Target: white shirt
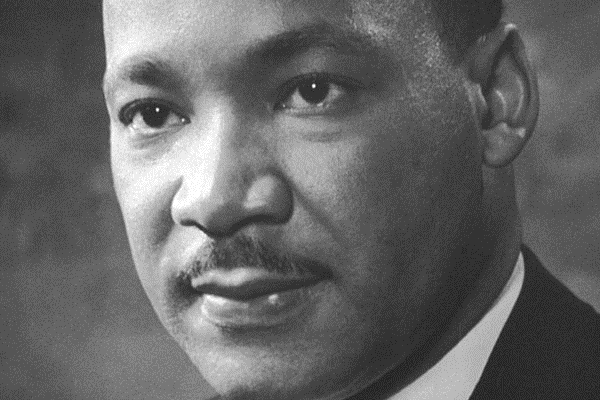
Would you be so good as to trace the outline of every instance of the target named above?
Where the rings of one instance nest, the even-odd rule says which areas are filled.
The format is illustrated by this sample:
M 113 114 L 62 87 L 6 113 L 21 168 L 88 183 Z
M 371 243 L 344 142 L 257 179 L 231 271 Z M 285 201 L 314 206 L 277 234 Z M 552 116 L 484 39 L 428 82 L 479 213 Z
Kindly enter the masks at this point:
M 466 400 L 471 396 L 482 374 L 493 349 L 521 291 L 524 278 L 524 263 L 522 253 L 519 256 L 512 273 L 501 293 L 485 316 L 437 363 L 425 373 L 400 392 L 393 396 L 388 400 L 436 400 L 443 399 Z

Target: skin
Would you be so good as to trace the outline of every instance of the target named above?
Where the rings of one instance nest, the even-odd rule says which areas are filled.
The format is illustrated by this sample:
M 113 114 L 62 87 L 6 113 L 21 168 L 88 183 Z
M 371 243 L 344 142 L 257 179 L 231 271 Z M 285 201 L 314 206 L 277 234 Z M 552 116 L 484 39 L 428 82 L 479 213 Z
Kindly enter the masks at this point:
M 528 139 L 537 115 L 535 84 L 517 32 L 502 26 L 484 43 L 478 43 L 461 63 L 453 60 L 435 30 L 427 3 L 314 0 L 294 1 L 128 0 L 104 2 L 107 66 L 105 92 L 111 123 L 111 158 L 115 187 L 139 277 L 159 318 L 207 380 L 224 398 L 301 399 L 388 398 L 436 362 L 481 318 L 505 284 L 519 252 L 520 228 L 510 164 Z M 272 252 L 310 259 L 328 279 L 317 290 L 314 304 L 304 316 L 280 329 L 229 332 L 201 320 L 191 320 L 183 290 L 173 282 L 207 245 L 223 243 L 238 236 L 256 239 Z M 315 45 L 299 53 L 264 59 L 254 52 L 272 36 L 316 24 L 366 37 L 371 46 L 348 52 Z M 346 78 L 329 86 L 331 96 L 324 108 L 308 105 L 294 88 L 283 90 L 287 82 L 310 71 Z M 163 126 L 151 130 L 137 113 L 130 124 L 119 120 L 119 113 L 133 101 L 151 98 L 170 111 Z M 126 66 L 146 59 L 169 68 L 168 78 L 132 82 Z M 373 389 L 376 381 L 390 382 L 387 393 Z M 500 76 L 488 87 L 483 84 L 493 75 Z

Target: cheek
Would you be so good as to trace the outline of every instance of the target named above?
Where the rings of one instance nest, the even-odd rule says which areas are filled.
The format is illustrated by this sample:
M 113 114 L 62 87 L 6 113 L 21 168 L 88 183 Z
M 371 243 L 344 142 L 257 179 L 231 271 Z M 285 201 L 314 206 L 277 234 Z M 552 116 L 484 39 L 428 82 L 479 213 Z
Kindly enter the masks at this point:
M 348 139 L 326 146 L 316 145 L 290 153 L 288 160 L 298 166 L 295 176 L 300 192 L 314 203 L 312 208 L 320 210 L 334 232 L 334 236 L 344 238 L 347 245 L 355 247 L 358 243 L 399 239 L 399 227 L 408 232 L 417 224 L 419 215 L 427 212 L 431 196 L 430 178 L 423 159 L 428 151 L 426 143 L 419 139 L 421 133 L 406 121 L 389 121 L 385 119 L 373 118 L 347 128 Z
M 319 225 L 327 228 L 352 259 L 375 263 L 398 259 L 405 262 L 432 253 L 432 249 L 439 248 L 443 251 L 457 245 L 450 228 L 460 220 L 471 203 L 471 196 L 478 186 L 479 168 L 477 161 L 477 146 L 476 137 L 468 123 L 470 115 L 456 101 L 428 113 L 430 118 L 423 118 L 424 111 L 413 105 L 403 98 L 371 110 L 368 116 L 343 126 L 343 139 L 333 143 L 296 143 L 289 146 L 284 158 L 297 190 L 310 204 L 309 212 L 319 219 Z
M 170 211 L 170 206 L 173 195 L 177 187 L 177 180 L 170 178 L 164 168 L 157 166 L 142 165 L 118 153 L 112 153 L 112 167 L 115 189 L 125 224 L 127 235 L 133 258 L 139 277 L 148 292 L 148 284 L 157 280 L 157 272 L 153 266 L 158 265 L 161 251 L 165 244 L 172 230 L 173 224 Z

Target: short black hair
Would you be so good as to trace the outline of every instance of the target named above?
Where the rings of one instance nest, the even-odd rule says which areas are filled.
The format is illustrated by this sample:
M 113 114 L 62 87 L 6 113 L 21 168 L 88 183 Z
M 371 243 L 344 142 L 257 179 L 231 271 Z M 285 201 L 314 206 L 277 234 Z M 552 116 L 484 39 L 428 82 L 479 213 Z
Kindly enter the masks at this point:
M 504 12 L 504 4 L 502 0 L 431 0 L 432 6 L 438 25 L 439 32 L 442 39 L 449 45 L 455 59 L 460 60 L 470 47 L 480 38 L 494 30 L 499 24 Z

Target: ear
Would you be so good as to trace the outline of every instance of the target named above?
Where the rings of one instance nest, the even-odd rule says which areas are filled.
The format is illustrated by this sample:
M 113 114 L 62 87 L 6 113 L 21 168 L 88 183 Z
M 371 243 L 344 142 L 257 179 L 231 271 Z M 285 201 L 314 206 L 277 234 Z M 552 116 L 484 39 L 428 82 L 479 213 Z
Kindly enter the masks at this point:
M 530 137 L 536 124 L 539 108 L 539 97 L 536 75 L 528 60 L 524 44 L 514 24 L 501 23 L 499 27 L 487 36 L 476 43 L 468 53 L 467 60 L 470 80 L 476 85 L 476 100 L 477 117 L 481 127 L 483 143 L 483 160 L 486 165 L 493 168 L 504 167 L 513 161 L 521 151 Z

